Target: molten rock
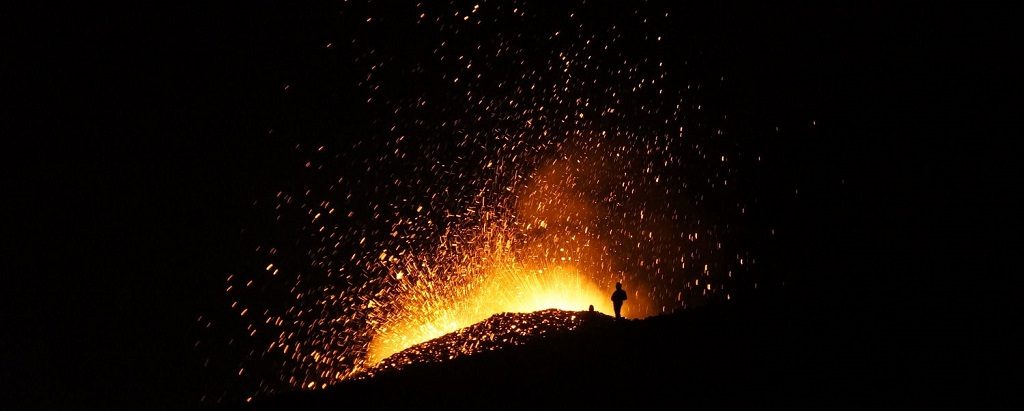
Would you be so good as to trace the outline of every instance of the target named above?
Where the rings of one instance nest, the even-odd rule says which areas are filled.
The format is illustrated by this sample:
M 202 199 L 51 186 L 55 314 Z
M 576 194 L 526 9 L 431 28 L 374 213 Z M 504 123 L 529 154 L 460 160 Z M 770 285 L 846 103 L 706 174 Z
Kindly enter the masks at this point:
M 369 376 L 388 370 L 397 370 L 412 364 L 442 362 L 465 356 L 521 345 L 597 323 L 606 323 L 614 321 L 611 317 L 597 312 L 577 312 L 554 309 L 548 309 L 529 313 L 502 313 L 494 315 L 486 320 L 435 339 L 408 348 L 385 359 L 376 367 L 364 375 Z

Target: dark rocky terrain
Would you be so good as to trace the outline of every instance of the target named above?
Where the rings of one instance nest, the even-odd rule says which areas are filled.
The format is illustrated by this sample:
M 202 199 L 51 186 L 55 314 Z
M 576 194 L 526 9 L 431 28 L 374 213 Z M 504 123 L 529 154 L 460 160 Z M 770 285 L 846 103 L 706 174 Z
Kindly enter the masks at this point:
M 717 408 L 794 406 L 835 409 L 901 405 L 916 401 L 931 386 L 927 376 L 922 380 L 899 353 L 884 350 L 883 336 L 853 324 L 841 327 L 776 301 L 754 300 L 702 308 L 640 320 L 617 321 L 604 315 L 548 310 L 526 314 L 500 314 L 478 324 L 403 351 L 386 361 L 403 367 L 385 367 L 372 378 L 348 381 L 321 391 L 291 393 L 260 399 L 246 409 L 352 409 L 469 408 L 474 409 L 579 408 L 618 409 L 645 406 L 663 408 L 713 407 Z M 450 360 L 437 357 L 469 347 L 474 346 L 473 355 L 462 355 Z
M 547 337 L 559 336 L 582 327 L 591 327 L 602 326 L 615 321 L 612 317 L 596 312 L 576 312 L 553 309 L 549 309 L 530 313 L 502 313 L 494 315 L 485 320 L 435 339 L 410 347 L 383 360 L 371 374 L 375 375 L 404 368 L 409 365 L 447 361 L 484 352 L 499 350 L 526 344 L 535 343 Z

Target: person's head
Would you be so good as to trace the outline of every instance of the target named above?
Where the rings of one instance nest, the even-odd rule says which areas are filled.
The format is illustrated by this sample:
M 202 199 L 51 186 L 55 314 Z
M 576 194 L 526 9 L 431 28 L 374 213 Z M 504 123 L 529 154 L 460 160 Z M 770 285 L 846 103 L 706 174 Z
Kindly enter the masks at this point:
M 617 282 L 616 285 L 615 284 L 617 290 L 618 290 L 622 289 L 622 285 L 621 282 Z

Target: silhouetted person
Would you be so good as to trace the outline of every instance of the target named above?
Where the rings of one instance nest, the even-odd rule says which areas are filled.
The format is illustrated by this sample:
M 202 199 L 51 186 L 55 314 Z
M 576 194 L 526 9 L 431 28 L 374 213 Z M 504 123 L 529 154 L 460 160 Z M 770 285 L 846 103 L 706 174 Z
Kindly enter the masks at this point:
M 616 283 L 616 291 L 612 293 L 611 300 L 613 303 L 616 319 L 621 319 L 621 314 L 620 314 L 623 303 L 627 298 L 627 294 L 622 288 L 622 283 Z

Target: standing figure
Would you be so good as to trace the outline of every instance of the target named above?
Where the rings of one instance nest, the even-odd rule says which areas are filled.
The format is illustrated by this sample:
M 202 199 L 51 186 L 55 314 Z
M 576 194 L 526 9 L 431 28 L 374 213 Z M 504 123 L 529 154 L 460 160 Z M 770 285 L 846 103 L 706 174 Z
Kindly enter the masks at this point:
M 623 303 L 627 298 L 627 294 L 622 288 L 622 284 L 617 282 L 616 285 L 616 291 L 612 293 L 611 300 L 613 304 L 616 319 L 620 319 L 622 314 L 620 314 Z

